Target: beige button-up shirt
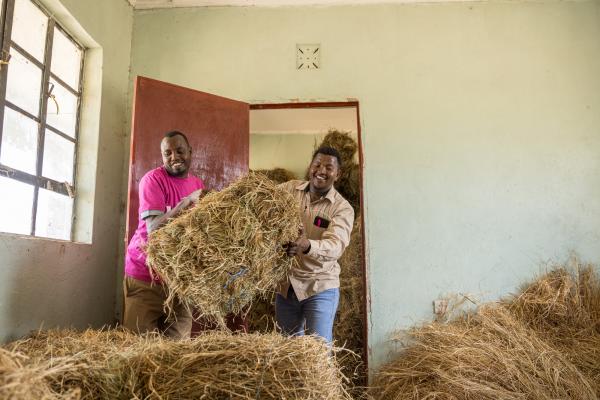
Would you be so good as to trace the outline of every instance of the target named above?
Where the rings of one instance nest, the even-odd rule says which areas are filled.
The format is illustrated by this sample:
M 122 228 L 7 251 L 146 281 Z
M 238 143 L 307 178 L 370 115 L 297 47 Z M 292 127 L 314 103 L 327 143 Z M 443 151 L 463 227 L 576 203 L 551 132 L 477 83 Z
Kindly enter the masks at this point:
M 292 285 L 297 297 L 301 301 L 309 297 L 326 290 L 339 287 L 339 279 L 340 267 L 337 261 L 349 243 L 354 219 L 354 211 L 350 204 L 333 187 L 324 197 L 312 202 L 309 190 L 309 182 L 294 180 L 279 185 L 292 194 L 300 204 L 300 212 L 305 234 L 311 245 L 308 254 L 297 254 L 298 266 L 292 268 L 287 279 L 279 285 L 278 291 L 282 296 L 287 297 L 289 285 Z

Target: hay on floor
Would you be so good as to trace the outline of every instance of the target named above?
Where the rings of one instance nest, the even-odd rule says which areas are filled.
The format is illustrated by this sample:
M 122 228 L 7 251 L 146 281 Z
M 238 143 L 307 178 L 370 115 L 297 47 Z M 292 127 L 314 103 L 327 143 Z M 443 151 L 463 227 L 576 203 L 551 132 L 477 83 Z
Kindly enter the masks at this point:
M 78 367 L 75 363 L 59 359 L 56 359 L 51 362 L 43 362 L 38 364 L 28 365 L 30 358 L 26 355 L 16 350 L 11 351 L 6 349 L 0 348 L 0 399 L 21 400 L 77 400 L 81 397 L 79 390 L 67 390 L 63 393 L 58 393 L 53 391 L 47 381 L 49 377 L 55 376 L 73 371 Z
M 278 184 L 298 179 L 295 173 L 286 169 L 282 168 L 274 168 L 272 169 L 262 169 L 254 170 L 253 172 L 262 174 L 274 182 Z
M 592 265 L 579 265 L 576 260 L 572 260 L 572 265 L 566 267 L 558 267 L 536 280 L 524 286 L 519 294 L 505 300 L 504 303 L 513 316 L 530 328 L 539 336 L 560 352 L 589 378 L 598 396 L 600 396 L 600 280 Z
M 532 330 L 513 317 L 504 307 L 497 305 L 482 306 L 475 314 L 470 314 L 446 324 L 434 323 L 413 329 L 409 333 L 410 343 L 400 355 L 377 373 L 371 393 L 375 400 L 430 399 L 516 400 L 597 399 L 596 395 L 588 380 L 566 357 L 543 340 Z
M 574 259 L 568 267 L 556 266 L 549 272 L 522 287 L 520 293 L 495 303 L 485 304 L 477 311 L 452 320 L 448 324 L 437 322 L 408 331 L 408 345 L 396 359 L 378 371 L 371 393 L 374 399 L 433 399 L 437 398 L 486 399 L 596 399 L 600 397 L 600 282 L 598 274 L 592 265 L 580 265 Z
M 336 364 L 336 348 L 330 357 L 330 349 L 323 341 L 312 337 L 289 338 L 276 334 L 258 335 L 241 334 L 235 335 L 222 332 L 209 332 L 191 340 L 173 341 L 154 335 L 138 336 L 126 333 L 115 334 L 111 331 L 89 331 L 79 334 L 72 331 L 54 331 L 43 333 L 11 345 L 31 354 L 32 359 L 42 363 L 60 353 L 65 358 L 69 358 L 80 366 L 77 370 L 68 370 L 61 374 L 54 374 L 49 381 L 54 390 L 69 390 L 75 386 L 81 389 L 82 399 L 189 399 L 202 398 L 218 400 L 242 399 L 343 400 L 349 399 L 342 376 Z
M 147 262 L 162 279 L 168 290 L 169 295 L 168 304 L 178 297 L 187 307 L 196 309 L 203 318 L 224 324 L 224 316 L 230 313 L 241 314 L 253 299 L 273 289 L 277 283 L 284 279 L 294 260 L 286 256 L 282 245 L 297 238 L 300 222 L 297 203 L 291 195 L 260 174 L 250 173 L 220 192 L 210 193 L 189 211 L 174 219 L 150 235 L 147 247 Z

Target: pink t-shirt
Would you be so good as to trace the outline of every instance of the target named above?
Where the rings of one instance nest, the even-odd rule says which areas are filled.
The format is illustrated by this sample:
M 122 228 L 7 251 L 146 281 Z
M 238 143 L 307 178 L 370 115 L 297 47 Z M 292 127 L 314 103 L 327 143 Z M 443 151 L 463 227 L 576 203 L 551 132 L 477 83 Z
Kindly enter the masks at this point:
M 204 185 L 201 179 L 190 175 L 186 178 L 173 177 L 161 166 L 146 173 L 141 180 L 139 186 L 139 211 L 138 215 L 139 221 L 137 229 L 128 246 L 125 261 L 125 275 L 151 283 L 152 279 L 146 261 L 146 255 L 141 248 L 147 243 L 148 236 L 145 218 L 151 215 L 161 215 L 175 207 L 182 199 L 198 189 L 203 189 Z M 154 282 L 160 282 L 156 278 Z

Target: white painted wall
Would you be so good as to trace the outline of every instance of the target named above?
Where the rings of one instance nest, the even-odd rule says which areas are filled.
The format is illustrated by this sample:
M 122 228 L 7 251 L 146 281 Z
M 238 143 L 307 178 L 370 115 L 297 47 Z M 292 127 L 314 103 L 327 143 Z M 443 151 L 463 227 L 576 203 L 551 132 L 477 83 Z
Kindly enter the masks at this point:
M 266 102 L 359 99 L 365 156 L 366 222 L 371 302 L 369 329 L 372 367 L 384 361 L 390 348 L 388 337 L 395 330 L 431 318 L 431 300 L 446 292 L 481 293 L 486 299 L 505 294 L 538 271 L 540 263 L 548 259 L 563 260 L 574 250 L 585 260 L 600 262 L 600 139 L 600 5 L 594 1 L 564 2 L 539 1 L 401 5 L 320 7 L 179 9 L 135 12 L 132 51 L 132 72 L 249 102 Z M 322 69 L 318 71 L 296 71 L 294 53 L 296 43 L 322 43 Z
M 251 170 L 262 169 L 284 168 L 296 174 L 299 179 L 304 179 L 312 154 L 316 148 L 322 141 L 328 131 L 333 129 L 350 134 L 357 141 L 357 128 L 356 107 L 347 108 L 322 108 L 266 109 L 250 110 L 250 119 L 249 165 Z M 358 153 L 355 158 L 358 163 Z
M 88 222 L 88 227 L 78 227 L 77 235 L 88 239 L 91 227 L 92 244 L 65 242 L 0 234 L 0 343 L 21 336 L 32 330 L 57 326 L 83 328 L 89 325 L 96 327 L 113 322 L 115 311 L 115 280 L 120 259 L 119 246 L 122 236 L 120 219 L 123 212 L 125 197 L 122 190 L 123 165 L 128 131 L 125 111 L 128 98 L 128 84 L 133 13 L 130 5 L 124 0 L 41 0 L 66 27 L 87 46 L 92 46 L 90 63 L 101 62 L 91 70 L 86 69 L 86 73 L 102 73 L 101 79 L 84 78 L 92 84 L 84 88 L 84 116 L 87 132 L 82 144 L 87 147 L 78 163 L 86 170 L 80 189 L 87 207 L 82 218 Z M 90 153 L 89 146 L 96 150 Z
M 284 168 L 294 173 L 298 179 L 304 179 L 312 153 L 317 145 L 322 141 L 324 134 L 320 135 L 294 134 L 251 134 L 249 146 L 249 164 L 251 170 L 262 169 Z

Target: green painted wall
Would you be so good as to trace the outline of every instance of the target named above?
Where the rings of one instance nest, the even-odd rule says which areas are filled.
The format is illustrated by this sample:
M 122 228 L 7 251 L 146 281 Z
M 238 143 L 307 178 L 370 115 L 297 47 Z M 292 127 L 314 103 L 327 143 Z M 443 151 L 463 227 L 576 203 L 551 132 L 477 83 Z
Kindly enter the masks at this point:
M 174 9 L 135 13 L 132 52 L 132 75 L 139 74 L 253 103 L 330 100 L 359 99 L 365 159 L 365 198 L 371 308 L 369 316 L 370 364 L 377 367 L 393 348 L 388 339 L 393 331 L 432 318 L 431 301 L 442 294 L 456 292 L 476 294 L 485 299 L 505 294 L 536 273 L 544 260 L 565 260 L 572 250 L 593 263 L 600 260 L 600 165 L 600 5 L 594 1 L 526 1 L 363 6 L 256 8 Z M 322 43 L 322 69 L 315 72 L 295 70 L 295 43 Z
M 96 327 L 115 321 L 115 284 L 118 264 L 121 263 L 119 247 L 123 237 L 121 218 L 123 214 L 125 197 L 122 186 L 128 143 L 128 130 L 126 116 L 133 11 L 126 0 L 41 0 L 44 5 L 87 46 L 92 46 L 93 62 L 99 62 L 96 72 L 101 68 L 102 76 L 88 77 L 94 83 L 83 89 L 87 107 L 95 107 L 86 121 L 89 137 L 84 140 L 88 147 L 79 163 L 86 164 L 86 181 L 81 187 L 86 203 L 96 206 L 81 216 L 87 221 L 84 230 L 91 230 L 92 244 L 73 243 L 0 234 L 0 342 L 16 338 L 40 327 L 69 326 L 83 328 L 89 325 Z

